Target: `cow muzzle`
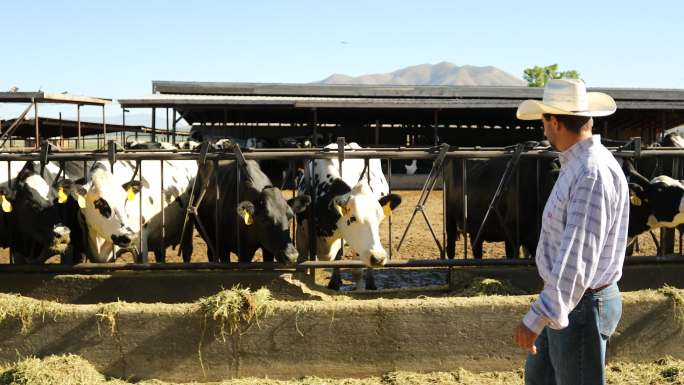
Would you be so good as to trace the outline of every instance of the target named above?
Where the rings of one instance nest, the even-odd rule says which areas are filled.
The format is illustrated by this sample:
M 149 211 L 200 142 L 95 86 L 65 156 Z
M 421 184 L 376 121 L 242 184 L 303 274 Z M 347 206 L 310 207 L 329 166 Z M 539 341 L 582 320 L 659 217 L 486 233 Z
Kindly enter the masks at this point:
M 292 264 L 296 262 L 299 256 L 299 255 L 297 250 L 292 243 L 288 243 L 286 247 L 282 254 L 282 257 L 280 258 L 281 262 Z
M 49 250 L 56 253 L 63 253 L 67 248 L 70 242 L 70 229 L 67 227 L 59 224 L 53 227 L 53 234 L 52 245 Z
M 370 262 L 371 266 L 382 266 L 386 264 L 387 260 L 387 253 L 385 250 L 379 249 L 381 250 L 371 250 L 370 253 Z
M 120 247 L 129 247 L 131 243 L 131 239 L 128 236 L 124 235 L 118 236 L 120 235 L 111 235 L 112 242 L 116 245 Z

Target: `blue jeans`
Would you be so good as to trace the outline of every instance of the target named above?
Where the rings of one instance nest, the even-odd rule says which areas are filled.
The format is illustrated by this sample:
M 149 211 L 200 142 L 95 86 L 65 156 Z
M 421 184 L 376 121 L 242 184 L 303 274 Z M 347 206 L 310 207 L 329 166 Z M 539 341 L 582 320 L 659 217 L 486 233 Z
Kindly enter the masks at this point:
M 622 314 L 622 305 L 621 296 L 617 284 L 613 284 L 597 292 L 585 294 L 575 308 L 569 313 L 569 326 L 557 331 L 546 326 L 536 340 L 537 355 L 528 354 L 525 367 L 525 385 L 580 385 L 605 384 L 605 360 L 607 341 L 615 330 Z

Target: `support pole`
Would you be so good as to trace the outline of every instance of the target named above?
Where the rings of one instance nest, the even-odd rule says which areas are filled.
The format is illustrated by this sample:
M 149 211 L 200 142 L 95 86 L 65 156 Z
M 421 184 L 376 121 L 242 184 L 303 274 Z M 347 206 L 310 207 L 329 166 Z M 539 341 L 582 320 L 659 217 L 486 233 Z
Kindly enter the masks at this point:
M 77 103 L 77 148 L 83 148 L 83 141 L 81 132 L 81 128 L 80 109 L 81 105 Z
M 153 107 L 152 109 L 151 128 L 152 129 L 151 140 L 152 142 L 156 142 L 156 108 Z
M 34 109 L 34 113 L 35 141 L 35 149 L 39 149 L 40 146 L 39 141 L 40 143 L 39 123 L 38 108 L 38 104 L 34 99 L 33 103 Z

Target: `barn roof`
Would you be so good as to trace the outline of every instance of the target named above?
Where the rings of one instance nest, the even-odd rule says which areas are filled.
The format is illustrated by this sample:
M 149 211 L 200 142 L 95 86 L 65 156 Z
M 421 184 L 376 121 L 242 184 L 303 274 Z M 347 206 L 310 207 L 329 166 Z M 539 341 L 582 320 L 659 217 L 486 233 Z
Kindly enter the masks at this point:
M 0 103 L 33 103 L 31 102 L 46 103 L 75 104 L 84 105 L 98 105 L 102 106 L 111 103 L 111 99 L 83 96 L 64 94 L 66 93 L 49 93 L 41 91 L 36 91 L 34 92 L 0 92 Z
M 248 83 L 192 82 L 153 81 L 153 94 L 117 100 L 125 108 L 174 108 L 189 124 L 218 124 L 253 125 L 261 123 L 290 124 L 328 124 L 358 127 L 376 123 L 391 124 L 448 125 L 490 127 L 536 127 L 539 122 L 524 122 L 516 119 L 515 111 L 521 100 L 542 98 L 543 89 L 526 87 L 470 86 L 340 85 L 310 84 Z M 618 111 L 610 117 L 595 119 L 595 125 L 605 130 L 612 129 L 641 132 L 644 137 L 654 136 L 657 131 L 684 124 L 684 89 L 594 88 L 588 90 L 608 93 L 617 101 Z
M 49 138 L 62 136 L 66 138 L 78 137 L 78 122 L 73 120 L 39 117 L 39 124 L 40 136 Z M 17 127 L 12 135 L 14 137 L 22 137 L 24 138 L 35 137 L 35 119 L 25 119 Z M 150 128 L 143 126 L 139 126 L 112 124 L 107 123 L 106 127 L 108 133 L 119 132 L 123 131 L 130 132 L 151 132 Z M 101 122 L 87 122 L 81 121 L 81 136 L 95 135 L 103 133 L 103 127 Z M 3 132 L 9 128 L 17 119 L 2 120 L 0 123 Z

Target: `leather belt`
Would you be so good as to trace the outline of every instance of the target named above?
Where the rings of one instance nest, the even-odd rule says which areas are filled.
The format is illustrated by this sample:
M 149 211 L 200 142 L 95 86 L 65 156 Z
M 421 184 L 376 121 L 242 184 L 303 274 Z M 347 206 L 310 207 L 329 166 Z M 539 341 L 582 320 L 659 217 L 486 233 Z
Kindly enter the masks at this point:
M 597 288 L 590 288 L 586 290 L 585 294 L 589 293 L 592 294 L 600 291 L 612 285 L 613 284 L 606 284 L 608 285 L 604 285 Z

